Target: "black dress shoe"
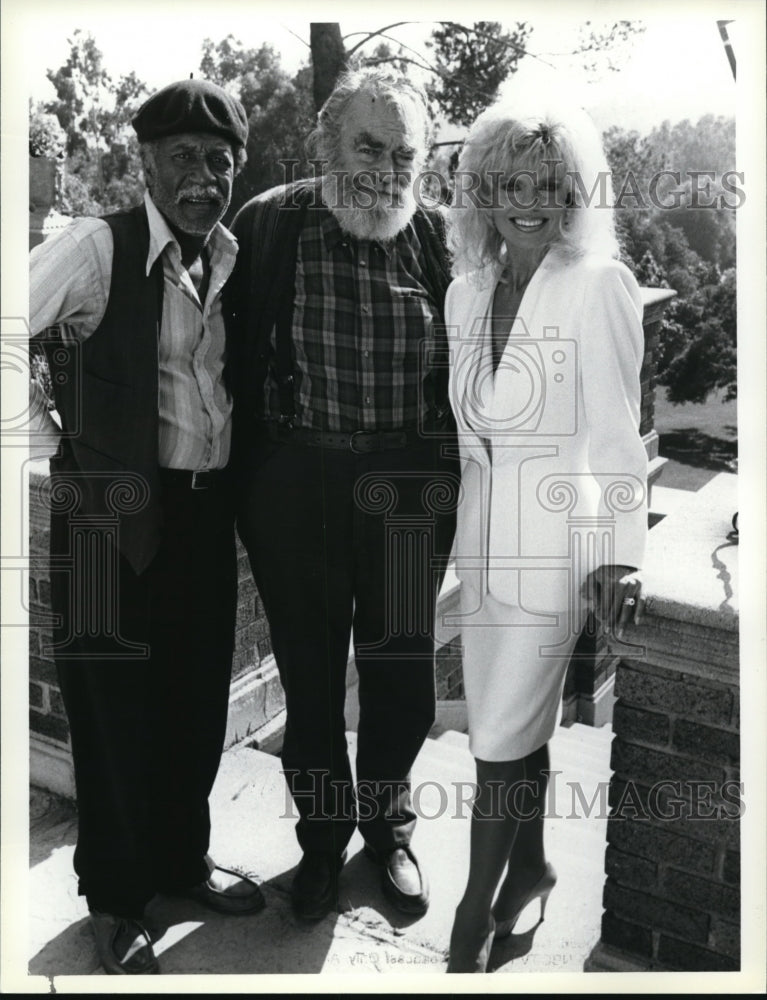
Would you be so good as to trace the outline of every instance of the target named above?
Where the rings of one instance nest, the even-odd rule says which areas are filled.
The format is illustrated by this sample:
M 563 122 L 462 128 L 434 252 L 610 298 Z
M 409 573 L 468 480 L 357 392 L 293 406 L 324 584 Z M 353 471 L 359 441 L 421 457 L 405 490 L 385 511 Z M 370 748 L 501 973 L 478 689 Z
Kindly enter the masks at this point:
M 340 857 L 330 853 L 309 851 L 303 855 L 291 887 L 291 900 L 294 911 L 299 918 L 306 920 L 320 920 L 328 913 L 337 909 L 337 895 L 338 875 L 346 860 L 346 850 Z
M 141 922 L 135 919 L 98 911 L 90 910 L 90 917 L 98 955 L 105 972 L 112 975 L 139 975 L 159 973 L 159 964 L 155 955 L 149 933 Z
M 384 894 L 391 903 L 403 913 L 420 915 L 427 911 L 429 903 L 429 890 L 425 875 L 421 872 L 416 858 L 409 846 L 396 847 L 387 851 L 378 851 L 367 843 L 364 849 L 366 854 L 381 867 L 381 883 Z
M 194 899 L 203 905 L 217 912 L 227 915 L 245 915 L 257 913 L 265 907 L 265 900 L 258 886 L 250 879 L 236 872 L 215 865 L 205 881 L 175 894 Z

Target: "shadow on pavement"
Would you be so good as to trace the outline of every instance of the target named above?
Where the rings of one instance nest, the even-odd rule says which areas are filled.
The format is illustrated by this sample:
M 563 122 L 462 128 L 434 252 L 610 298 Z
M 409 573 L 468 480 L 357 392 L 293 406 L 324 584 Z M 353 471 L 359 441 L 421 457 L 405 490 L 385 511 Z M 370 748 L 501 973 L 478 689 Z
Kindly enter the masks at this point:
M 422 918 L 399 913 L 384 899 L 380 886 L 380 869 L 359 853 L 342 870 L 339 891 L 339 911 L 317 922 L 302 922 L 292 914 L 288 898 L 295 867 L 262 884 L 268 906 L 259 914 L 234 918 L 214 913 L 194 901 L 157 895 L 147 907 L 145 923 L 150 931 L 163 974 L 280 974 L 317 973 L 323 971 L 333 941 L 348 936 L 350 969 L 354 967 L 355 942 L 360 932 L 383 924 L 396 934 Z M 55 976 L 100 974 L 100 970 L 88 918 L 81 918 L 53 938 L 29 961 L 31 975 Z M 348 918 L 344 926 L 337 924 L 342 912 Z M 367 963 L 367 956 L 360 953 L 359 964 Z
M 695 428 L 689 427 L 660 434 L 659 449 L 660 455 L 686 465 L 720 471 L 731 471 L 731 464 L 737 457 L 737 440 L 712 436 Z
M 30 847 L 30 869 L 46 861 L 53 851 L 65 846 L 74 846 L 77 838 L 77 809 L 71 801 L 31 786 L 29 797 Z

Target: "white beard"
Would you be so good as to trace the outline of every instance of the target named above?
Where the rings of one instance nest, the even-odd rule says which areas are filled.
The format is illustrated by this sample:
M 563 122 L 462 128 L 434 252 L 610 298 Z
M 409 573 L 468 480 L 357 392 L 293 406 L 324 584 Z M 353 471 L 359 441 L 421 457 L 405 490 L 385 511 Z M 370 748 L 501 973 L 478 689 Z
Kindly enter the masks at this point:
M 360 195 L 351 184 L 349 175 L 331 172 L 324 175 L 322 181 L 322 199 L 343 230 L 354 238 L 384 242 L 392 240 L 406 227 L 414 215 L 417 205 L 412 185 L 408 184 L 396 192 L 394 198 L 383 192 L 377 193 L 377 203 L 368 207 L 368 203 L 375 194 L 367 188 L 362 196 L 365 205 L 358 204 Z M 395 199 L 399 204 L 390 203 Z

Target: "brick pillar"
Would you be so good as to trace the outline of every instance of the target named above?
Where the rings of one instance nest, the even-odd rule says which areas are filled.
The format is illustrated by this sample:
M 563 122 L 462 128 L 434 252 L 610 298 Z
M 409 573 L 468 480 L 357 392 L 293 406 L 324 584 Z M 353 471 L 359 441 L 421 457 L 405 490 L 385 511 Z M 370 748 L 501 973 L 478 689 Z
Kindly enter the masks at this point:
M 654 425 L 654 409 L 656 380 L 656 350 L 664 312 L 669 303 L 676 295 L 675 290 L 643 288 L 643 324 L 645 343 L 645 352 L 640 377 L 641 395 L 640 431 L 644 440 L 649 460 L 648 479 L 648 488 L 651 496 L 652 486 L 660 475 L 666 460 L 658 456 L 659 438 Z
M 737 498 L 735 476 L 721 473 L 651 533 L 645 582 L 646 605 L 642 623 L 626 632 L 617 672 L 611 780 L 601 941 L 586 966 L 591 971 L 651 970 L 736 971 L 740 968 L 739 818 L 743 796 L 739 780 L 739 695 L 737 581 L 737 544 L 729 535 Z

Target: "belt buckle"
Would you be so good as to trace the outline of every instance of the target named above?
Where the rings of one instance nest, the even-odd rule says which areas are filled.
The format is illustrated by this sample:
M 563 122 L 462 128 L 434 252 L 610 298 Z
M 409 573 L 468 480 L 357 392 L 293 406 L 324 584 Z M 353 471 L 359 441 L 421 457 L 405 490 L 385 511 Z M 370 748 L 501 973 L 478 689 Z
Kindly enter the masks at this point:
M 364 450 L 358 450 L 355 446 L 354 439 L 359 435 L 367 435 L 371 432 L 360 430 L 354 432 L 350 435 L 349 442 L 349 446 L 352 453 L 357 454 L 365 454 L 368 453 Z
M 202 490 L 207 488 L 204 482 L 205 470 L 192 471 L 191 486 L 191 490 Z M 202 477 L 198 486 L 198 476 Z

